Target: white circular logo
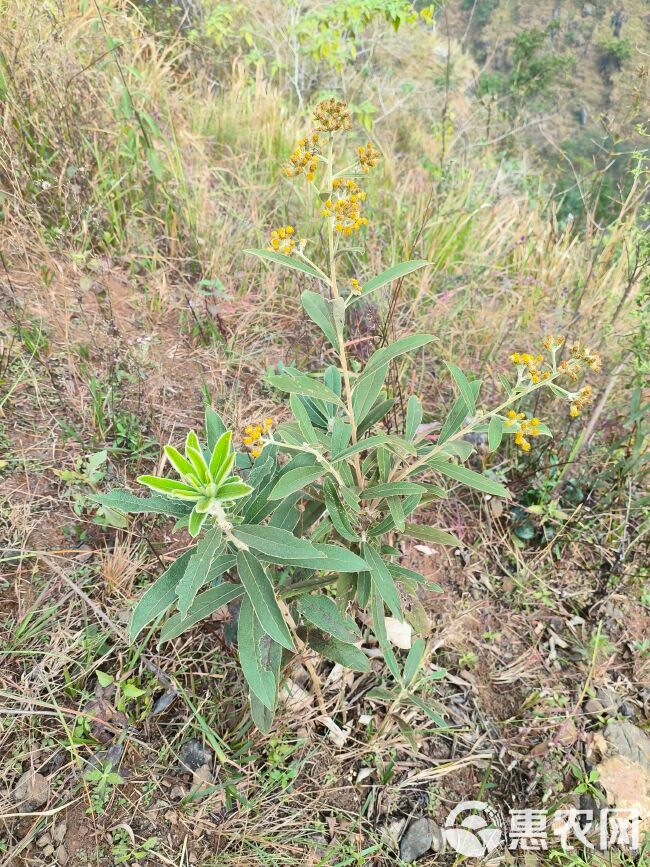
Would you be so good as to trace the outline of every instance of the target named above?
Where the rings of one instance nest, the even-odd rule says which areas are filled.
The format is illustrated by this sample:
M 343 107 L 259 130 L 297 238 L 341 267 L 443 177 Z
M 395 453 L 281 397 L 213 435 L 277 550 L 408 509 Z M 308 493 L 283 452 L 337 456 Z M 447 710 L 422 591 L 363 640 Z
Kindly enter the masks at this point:
M 457 805 L 448 816 L 445 823 L 445 837 L 450 847 L 460 854 L 469 857 L 483 857 L 489 854 L 499 846 L 502 836 L 499 817 L 485 802 L 477 801 L 464 801 Z M 469 811 L 469 815 L 459 820 L 460 815 Z

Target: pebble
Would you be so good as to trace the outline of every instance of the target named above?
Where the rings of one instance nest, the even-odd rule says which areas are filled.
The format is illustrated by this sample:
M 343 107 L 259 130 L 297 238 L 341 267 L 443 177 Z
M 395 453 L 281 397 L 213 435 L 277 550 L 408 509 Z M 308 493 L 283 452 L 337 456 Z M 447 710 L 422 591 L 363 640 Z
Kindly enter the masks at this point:
M 57 863 L 63 867 L 68 864 L 69 860 L 69 855 L 66 848 L 62 843 L 57 848 L 55 852 L 55 856 Z
M 49 782 L 42 774 L 29 770 L 22 775 L 15 786 L 13 793 L 14 800 L 18 807 L 19 813 L 28 813 L 36 810 L 48 801 L 50 793 L 50 789 Z
M 37 839 L 36 844 L 37 848 L 43 848 L 52 842 L 52 838 L 49 832 L 47 832 Z
M 599 700 L 595 698 L 591 698 L 586 702 L 585 707 L 585 711 L 589 716 L 599 717 L 605 713 L 605 708 L 603 704 Z
M 52 837 L 55 843 L 61 843 L 64 841 L 67 831 L 67 826 L 66 822 L 60 822 L 54 829 L 52 833 Z
M 200 740 L 195 737 L 184 742 L 179 751 L 179 759 L 184 766 L 194 772 L 206 765 L 212 764 L 213 756 L 212 751 L 208 748 L 204 746 Z
M 438 851 L 442 848 L 443 839 L 441 830 L 434 821 L 426 817 L 422 817 L 411 822 L 403 836 L 400 842 L 400 856 L 402 860 L 408 863 L 416 860 L 428 852 L 432 847 Z

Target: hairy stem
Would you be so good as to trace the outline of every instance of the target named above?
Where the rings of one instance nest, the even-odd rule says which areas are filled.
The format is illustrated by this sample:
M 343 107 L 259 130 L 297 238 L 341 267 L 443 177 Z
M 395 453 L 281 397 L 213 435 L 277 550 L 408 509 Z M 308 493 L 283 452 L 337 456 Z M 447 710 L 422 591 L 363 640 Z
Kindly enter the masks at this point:
M 343 328 L 339 335 L 339 344 L 338 351 L 345 390 L 347 409 L 351 430 L 351 440 L 354 445 L 357 441 L 357 432 L 352 399 L 352 390 L 345 346 Z M 333 299 L 338 299 L 340 295 L 337 283 L 334 235 L 335 217 L 332 212 L 327 220 L 328 245 L 329 251 L 330 281 Z M 330 135 L 328 152 L 327 175 L 327 188 L 328 196 L 333 194 L 333 141 Z M 359 457 L 357 453 L 354 457 L 354 465 L 357 484 L 362 488 L 363 482 Z

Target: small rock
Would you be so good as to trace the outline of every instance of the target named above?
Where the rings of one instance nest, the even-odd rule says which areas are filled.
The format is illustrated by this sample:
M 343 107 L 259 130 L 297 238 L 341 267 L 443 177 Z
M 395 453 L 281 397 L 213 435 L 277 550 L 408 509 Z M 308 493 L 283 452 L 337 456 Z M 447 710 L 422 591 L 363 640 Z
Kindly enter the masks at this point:
M 174 689 L 169 689 L 162 693 L 162 694 L 155 702 L 152 709 L 152 714 L 156 715 L 164 713 L 173 703 L 176 699 L 178 694 Z
M 621 702 L 621 698 L 612 690 L 606 687 L 600 687 L 596 689 L 596 698 L 602 703 L 605 712 L 611 715 L 616 713 Z
M 400 842 L 400 856 L 403 861 L 408 862 L 414 861 L 426 854 L 432 847 L 438 851 L 442 851 L 444 840 L 441 830 L 434 821 L 426 817 L 422 817 L 411 822 L 403 836 Z
M 16 785 L 13 792 L 14 800 L 18 806 L 19 813 L 26 813 L 33 812 L 48 801 L 50 792 L 50 788 L 48 780 L 41 774 L 31 770 L 26 772 L 21 776 Z
M 68 864 L 69 860 L 69 855 L 66 848 L 63 844 L 60 844 L 55 851 L 55 856 L 57 863 L 63 867 Z
M 212 751 L 208 748 L 204 746 L 200 740 L 196 738 L 192 738 L 183 743 L 179 752 L 179 758 L 182 764 L 194 772 L 206 765 L 211 765 L 213 758 Z
M 567 745 L 571 745 L 575 743 L 578 733 L 577 727 L 572 719 L 567 719 L 561 725 L 557 735 L 557 741 L 562 744 Z
M 55 848 L 51 843 L 44 847 L 42 851 L 43 857 L 49 857 L 53 855 L 55 850 Z
M 177 786 L 173 786 L 170 792 L 170 799 L 174 801 L 179 801 L 183 799 L 186 795 L 186 791 L 184 787 L 180 785 L 175 785 Z
M 63 842 L 65 838 L 67 830 L 67 825 L 65 821 L 58 824 L 54 829 L 52 833 L 52 837 L 55 843 L 59 843 Z
M 599 775 L 599 781 L 607 795 L 608 803 L 619 809 L 635 811 L 641 818 L 640 833 L 650 831 L 650 738 L 640 729 L 628 721 L 611 720 L 606 726 L 604 734 L 608 747 L 608 757 L 595 767 Z
M 584 708 L 586 713 L 591 716 L 598 717 L 602 716 L 605 712 L 605 708 L 601 701 L 595 698 L 590 698 L 586 703 Z
M 47 832 L 37 839 L 36 844 L 37 848 L 43 848 L 52 842 L 52 838 L 49 832 Z
M 214 783 L 214 778 L 212 774 L 210 762 L 193 771 L 193 786 L 197 794 L 203 793 L 207 792 Z
M 626 720 L 622 721 L 613 720 L 607 723 L 604 733 L 605 739 L 617 753 L 630 759 L 643 767 L 648 774 L 650 774 L 650 738 L 639 728 Z
M 630 718 L 634 716 L 635 712 L 634 706 L 624 700 L 620 707 L 620 714 L 625 717 Z

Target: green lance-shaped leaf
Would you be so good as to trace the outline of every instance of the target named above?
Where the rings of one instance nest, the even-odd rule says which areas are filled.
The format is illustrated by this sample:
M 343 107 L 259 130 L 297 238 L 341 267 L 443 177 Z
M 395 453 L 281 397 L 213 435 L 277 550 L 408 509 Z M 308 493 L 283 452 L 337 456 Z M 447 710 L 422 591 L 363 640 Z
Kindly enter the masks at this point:
M 223 479 L 227 476 L 234 461 L 234 454 L 231 454 L 231 447 L 232 433 L 226 430 L 219 438 L 215 445 L 210 458 L 209 471 L 209 475 L 213 483 L 219 485 Z
M 467 408 L 467 414 L 474 415 L 476 411 L 474 392 L 465 374 L 452 362 L 445 362 L 445 363 L 456 383 Z
M 279 687 L 282 656 L 282 647 L 267 635 L 263 635 L 260 644 L 261 663 L 263 668 L 272 672 L 275 678 L 276 683 Z M 266 707 L 257 697 L 253 691 L 249 689 L 249 697 L 252 720 L 261 732 L 268 733 L 271 729 L 277 703 L 277 691 L 275 699 L 275 704 L 273 708 Z
M 425 713 L 435 724 L 440 730 L 448 731 L 450 727 L 441 715 L 435 711 L 418 696 L 411 694 L 405 697 L 405 701 L 417 707 Z
M 338 497 L 335 485 L 330 479 L 326 478 L 324 482 L 325 505 L 333 525 L 338 534 L 347 541 L 354 542 L 358 541 L 358 537 L 351 525 L 350 521 L 346 512 Z
M 467 461 L 474 451 L 473 444 L 465 440 L 455 440 L 443 444 L 441 448 L 441 455 L 446 456 L 455 456 L 459 458 L 462 464 Z
M 300 490 L 320 478 L 325 472 L 324 468 L 318 464 L 305 467 L 298 467 L 283 474 L 268 495 L 268 499 L 273 500 L 281 500 L 293 493 Z
M 385 417 L 397 401 L 393 398 L 380 400 L 371 408 L 357 428 L 357 433 L 359 437 L 363 436 L 372 426 L 376 424 Z
M 438 444 L 440 445 L 460 430 L 468 413 L 468 409 L 464 397 L 460 396 L 454 403 L 443 425 L 438 438 Z M 481 382 L 477 380 L 469 383 L 474 399 L 475 404 L 480 390 Z
M 401 355 L 418 349 L 434 340 L 434 335 L 428 334 L 417 334 L 402 338 L 391 344 L 375 351 L 368 361 L 362 375 L 364 377 L 371 372 L 388 364 L 393 360 Z
M 181 476 L 186 477 L 194 484 L 198 484 L 199 480 L 192 464 L 174 447 L 170 445 L 164 445 L 164 451 L 171 465 Z
M 502 419 L 495 415 L 490 420 L 488 428 L 488 444 L 490 451 L 495 451 L 500 445 L 502 440 L 504 427 Z
M 398 481 L 379 484 L 366 488 L 360 495 L 360 499 L 380 499 L 385 497 L 400 496 L 408 496 L 416 494 L 422 494 L 426 492 L 426 487 L 420 484 L 406 481 Z
M 397 264 L 387 269 L 369 280 L 362 286 L 361 293 L 356 296 L 352 296 L 347 300 L 348 305 L 354 304 L 360 298 L 364 297 L 388 284 L 430 264 L 428 260 L 412 260 Z
M 146 591 L 139 600 L 132 613 L 129 626 L 129 633 L 131 640 L 135 639 L 142 629 L 166 611 L 176 600 L 176 586 L 184 574 L 191 557 L 196 549 L 196 545 L 179 557 L 162 573 Z M 230 554 L 221 554 L 214 559 L 206 576 L 204 584 L 210 583 L 218 580 L 224 573 L 235 565 L 236 557 Z
M 331 453 L 333 460 L 348 446 L 351 436 L 351 425 L 347 423 L 340 417 L 336 417 L 333 424 L 331 442 Z
M 380 555 L 373 547 L 366 543 L 362 544 L 362 556 L 368 565 L 371 577 L 372 587 L 376 586 L 383 599 L 393 614 L 398 620 L 402 621 L 402 614 L 399 594 L 389 570 Z
M 315 560 L 326 557 L 325 553 L 320 553 L 319 549 L 307 539 L 298 538 L 288 531 L 273 527 L 247 524 L 243 524 L 232 529 L 233 536 L 248 547 L 272 558 L 277 557 L 287 560 L 297 560 L 308 559 Z
M 332 598 L 321 594 L 312 595 L 306 594 L 297 600 L 297 608 L 304 620 L 312 624 L 322 631 L 343 642 L 353 644 L 361 639 L 361 633 L 353 619 L 341 613 Z
M 407 407 L 405 427 L 405 436 L 407 440 L 413 441 L 415 437 L 417 430 L 421 423 L 422 419 L 422 404 L 416 395 L 411 395 L 408 402 Z
M 159 493 L 161 493 L 174 499 L 195 500 L 201 496 L 198 491 L 183 482 L 172 479 L 147 475 L 137 477 L 138 483 L 146 486 Z
M 301 295 L 302 306 L 309 317 L 321 330 L 333 347 L 338 348 L 339 343 L 334 316 L 334 312 L 332 306 L 332 302 L 327 300 L 317 293 L 308 290 L 304 290 Z
M 215 587 L 198 594 L 189 609 L 184 619 L 179 612 L 167 620 L 162 629 L 159 640 L 161 644 L 177 637 L 201 621 L 208 618 L 216 611 L 243 595 L 244 590 L 241 585 L 224 582 Z
M 405 514 L 401 499 L 399 497 L 391 496 L 386 499 L 386 503 L 389 509 L 390 515 L 395 526 L 400 532 L 404 532 L 405 528 Z
M 375 403 L 383 387 L 388 370 L 388 365 L 383 365 L 360 377 L 353 389 L 352 398 L 352 405 L 355 418 L 362 422 L 370 411 Z
M 299 426 L 301 432 L 306 442 L 312 445 L 318 445 L 318 437 L 310 419 L 307 409 L 299 396 L 293 393 L 290 397 L 290 405 L 294 416 Z
M 129 626 L 129 634 L 132 642 L 144 627 L 171 606 L 176 598 L 175 588 L 184 573 L 195 548 L 192 548 L 176 559 L 156 580 L 147 590 L 139 600 L 132 613 Z
M 358 555 L 346 548 L 330 543 L 313 543 L 319 555 L 318 559 L 307 557 L 297 559 L 271 560 L 274 562 L 317 571 L 338 573 L 345 572 L 354 573 L 366 571 L 368 567 L 365 561 Z M 291 595 L 290 592 L 283 591 L 283 595 Z M 267 559 L 265 555 L 260 555 L 262 559 Z
M 463 466 L 437 459 L 434 459 L 429 462 L 429 466 L 434 470 L 469 487 L 487 494 L 509 498 L 510 494 L 505 486 L 488 478 L 482 474 Z
M 279 264 L 286 268 L 296 270 L 305 273 L 329 284 L 329 281 L 325 275 L 309 264 L 296 257 L 263 249 L 246 249 L 243 252 L 274 263 Z
M 208 451 L 212 453 L 221 435 L 227 431 L 226 427 L 220 416 L 212 407 L 208 406 L 205 410 L 205 430 L 207 439 Z
M 413 644 L 409 652 L 404 665 L 403 674 L 403 681 L 405 686 L 409 686 L 413 681 L 420 667 L 423 660 L 426 647 L 426 643 L 424 639 L 418 638 Z
M 271 516 L 269 523 L 269 527 L 274 527 L 292 532 L 295 528 L 300 518 L 301 513 L 297 506 L 301 498 L 300 492 L 295 492 L 284 499 L 277 507 Z
M 178 598 L 178 605 L 181 618 L 185 618 L 199 589 L 203 586 L 213 561 L 220 552 L 223 545 L 223 539 L 221 530 L 214 527 L 199 541 L 183 575 L 176 587 L 176 594 Z
M 264 634 L 264 630 L 259 620 L 249 597 L 245 597 L 241 604 L 238 622 L 238 651 L 243 673 L 250 688 L 264 706 L 270 710 L 274 710 L 276 705 L 277 685 L 276 678 L 272 670 L 264 665 L 262 650 L 262 642 Z
M 207 517 L 207 511 L 201 511 L 195 506 L 189 517 L 187 527 L 189 533 L 194 539 L 198 536 Z
M 420 541 L 437 544 L 457 546 L 462 547 L 462 543 L 456 535 L 451 532 L 432 527 L 417 524 L 407 523 L 404 530 L 404 534 L 409 537 Z
M 295 649 L 291 635 L 282 615 L 268 574 L 261 563 L 250 552 L 240 551 L 237 556 L 237 567 L 239 576 L 254 609 L 257 617 L 263 629 L 270 637 L 289 650 Z
M 342 407 L 343 405 L 339 397 L 322 382 L 311 378 L 305 375 L 273 374 L 266 376 L 269 384 L 281 390 L 289 393 L 293 393 L 334 404 Z
M 370 606 L 374 632 L 384 656 L 384 659 L 389 670 L 395 679 L 399 682 L 401 681 L 401 674 L 399 666 L 393 650 L 388 638 L 385 621 L 384 606 L 384 601 L 377 585 L 371 581 L 370 594 Z
M 363 652 L 352 644 L 342 642 L 335 638 L 325 636 L 314 631 L 308 631 L 307 641 L 310 647 L 327 659 L 340 664 L 346 668 L 356 671 L 366 673 L 371 670 L 370 661 Z
M 115 489 L 105 494 L 94 494 L 88 499 L 113 510 L 127 514 L 162 514 L 175 517 L 183 517 L 189 514 L 192 508 L 192 503 L 188 501 L 173 500 L 165 496 L 155 495 L 140 498 L 127 489 Z

